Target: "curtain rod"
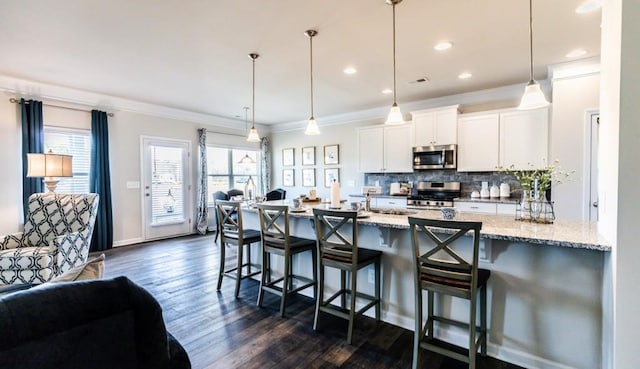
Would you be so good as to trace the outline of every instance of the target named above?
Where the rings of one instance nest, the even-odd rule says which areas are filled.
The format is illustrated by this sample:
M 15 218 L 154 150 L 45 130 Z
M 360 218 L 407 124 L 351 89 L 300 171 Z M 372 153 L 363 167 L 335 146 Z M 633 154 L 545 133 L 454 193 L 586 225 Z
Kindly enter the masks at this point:
M 75 108 L 64 106 L 47 103 L 43 103 L 43 105 L 55 107 L 65 109 L 78 111 L 89 112 L 91 111 L 86 109 Z M 20 100 L 18 100 L 14 98 L 10 98 L 9 101 L 12 103 L 16 103 L 21 104 Z M 114 115 L 115 114 L 110 112 L 106 114 L 110 117 L 113 117 Z

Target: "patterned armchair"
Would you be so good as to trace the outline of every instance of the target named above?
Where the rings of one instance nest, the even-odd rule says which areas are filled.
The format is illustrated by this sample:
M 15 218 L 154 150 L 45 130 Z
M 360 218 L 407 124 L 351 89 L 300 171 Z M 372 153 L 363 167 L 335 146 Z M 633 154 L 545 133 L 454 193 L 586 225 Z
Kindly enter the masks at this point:
M 38 284 L 43 283 L 69 270 L 75 265 L 86 262 L 88 254 L 98 206 L 99 198 L 98 194 L 71 194 L 40 193 L 29 196 L 27 219 L 25 220 L 24 231 L 0 237 L 0 284 Z

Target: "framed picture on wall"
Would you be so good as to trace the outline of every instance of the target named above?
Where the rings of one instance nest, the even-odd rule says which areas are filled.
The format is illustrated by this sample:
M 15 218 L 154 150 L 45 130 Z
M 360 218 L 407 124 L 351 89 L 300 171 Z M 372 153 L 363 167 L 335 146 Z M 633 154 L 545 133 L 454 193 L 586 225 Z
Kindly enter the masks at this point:
M 325 168 L 324 171 L 324 186 L 327 187 L 331 187 L 331 184 L 334 180 L 338 182 L 340 181 L 339 176 L 339 168 Z
M 303 147 L 302 150 L 302 165 L 315 165 L 315 146 L 311 146 L 313 147 Z
M 307 187 L 315 187 L 315 168 L 304 168 L 306 169 L 302 169 L 302 186 Z
M 295 149 L 293 148 L 286 148 L 282 150 L 282 165 L 285 166 L 293 166 L 295 163 L 295 156 L 294 158 Z
M 339 146 L 340 145 L 337 144 L 333 145 L 325 145 L 324 148 L 324 164 L 327 165 L 332 165 L 339 164 Z
M 296 186 L 295 185 L 295 180 L 294 169 L 283 169 L 283 186 L 290 187 Z

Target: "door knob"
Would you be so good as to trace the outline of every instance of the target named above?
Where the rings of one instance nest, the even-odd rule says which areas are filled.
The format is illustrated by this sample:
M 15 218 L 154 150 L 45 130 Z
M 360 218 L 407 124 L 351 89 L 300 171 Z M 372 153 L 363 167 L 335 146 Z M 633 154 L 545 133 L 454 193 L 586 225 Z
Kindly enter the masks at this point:
M 596 208 L 598 207 L 598 201 L 594 201 L 596 202 L 593 202 L 592 206 Z

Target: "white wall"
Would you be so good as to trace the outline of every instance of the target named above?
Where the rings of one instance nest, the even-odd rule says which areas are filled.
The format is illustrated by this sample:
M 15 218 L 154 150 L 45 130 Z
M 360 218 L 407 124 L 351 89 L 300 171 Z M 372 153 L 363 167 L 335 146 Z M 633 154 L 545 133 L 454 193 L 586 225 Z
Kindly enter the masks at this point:
M 589 122 L 585 122 L 585 111 L 599 108 L 599 73 L 585 76 L 580 76 L 555 80 L 553 82 L 553 95 L 552 118 L 550 129 L 550 153 L 549 162 L 559 158 L 562 169 L 570 171 L 576 170 L 569 181 L 559 185 L 554 185 L 552 192 L 555 213 L 558 218 L 577 219 L 588 219 L 588 213 L 583 215 L 583 208 L 586 188 L 588 196 L 588 188 L 584 185 L 589 183 L 589 172 L 585 170 L 585 164 L 588 165 L 588 148 L 585 144 L 585 140 L 589 137 Z
M 605 325 L 604 353 L 608 356 L 604 364 L 605 368 L 628 369 L 638 367 L 637 344 L 640 339 L 638 307 L 640 303 L 637 284 L 640 279 L 640 271 L 637 267 L 640 257 L 640 249 L 637 244 L 638 209 L 640 209 L 640 194 L 637 187 L 640 182 L 640 125 L 638 119 L 640 112 L 638 101 L 640 94 L 640 68 L 637 62 L 640 57 L 640 25 L 637 21 L 640 17 L 640 3 L 636 0 L 610 0 L 603 3 L 602 42 L 602 64 L 600 166 L 600 203 L 605 205 L 600 210 L 599 230 L 613 243 L 611 262 L 611 284 L 613 288 L 612 304 L 605 307 L 605 319 L 611 326 Z
M 143 232 L 142 228 L 141 189 L 128 189 L 126 185 L 127 181 L 141 181 L 140 136 L 148 136 L 186 140 L 191 141 L 192 149 L 191 162 L 192 204 L 195 204 L 196 192 L 197 164 L 198 160 L 197 151 L 197 129 L 207 125 L 142 114 L 116 110 L 114 116 L 108 118 L 110 148 L 110 161 L 114 234 L 114 245 L 123 245 L 142 241 Z M 21 138 L 21 120 L 18 104 L 9 103 L 9 97 L 14 95 L 8 95 L 0 100 L 0 148 L 0 169 L 7 174 L 0 185 L 0 235 L 19 231 L 22 225 Z M 90 112 L 80 111 L 44 105 L 43 110 L 44 124 L 67 128 L 90 129 Z M 217 131 L 228 133 L 243 134 L 227 128 L 209 126 L 211 136 L 215 136 Z
M 361 193 L 364 177 L 362 173 L 357 173 L 357 127 L 366 125 L 379 124 L 383 122 L 384 117 L 380 117 L 380 120 L 338 125 L 322 126 L 322 120 L 317 120 L 321 130 L 321 135 L 315 136 L 305 136 L 303 130 L 299 130 L 276 133 L 271 135 L 272 159 L 272 188 L 281 187 L 287 191 L 286 199 L 291 199 L 302 194 L 308 194 L 311 187 L 302 187 L 302 168 L 315 168 L 316 174 L 316 184 L 317 196 L 325 199 L 330 197 L 330 189 L 324 186 L 324 168 L 339 168 L 339 173 L 341 188 L 341 198 L 346 199 L 349 194 Z M 283 187 L 282 182 L 283 171 L 282 158 L 282 148 L 295 148 L 295 166 L 286 168 L 294 168 L 295 178 L 295 187 Z M 339 165 L 324 165 L 323 149 L 325 145 L 334 145 L 339 144 Z M 316 152 L 316 166 L 302 166 L 302 147 L 308 147 L 314 145 Z

